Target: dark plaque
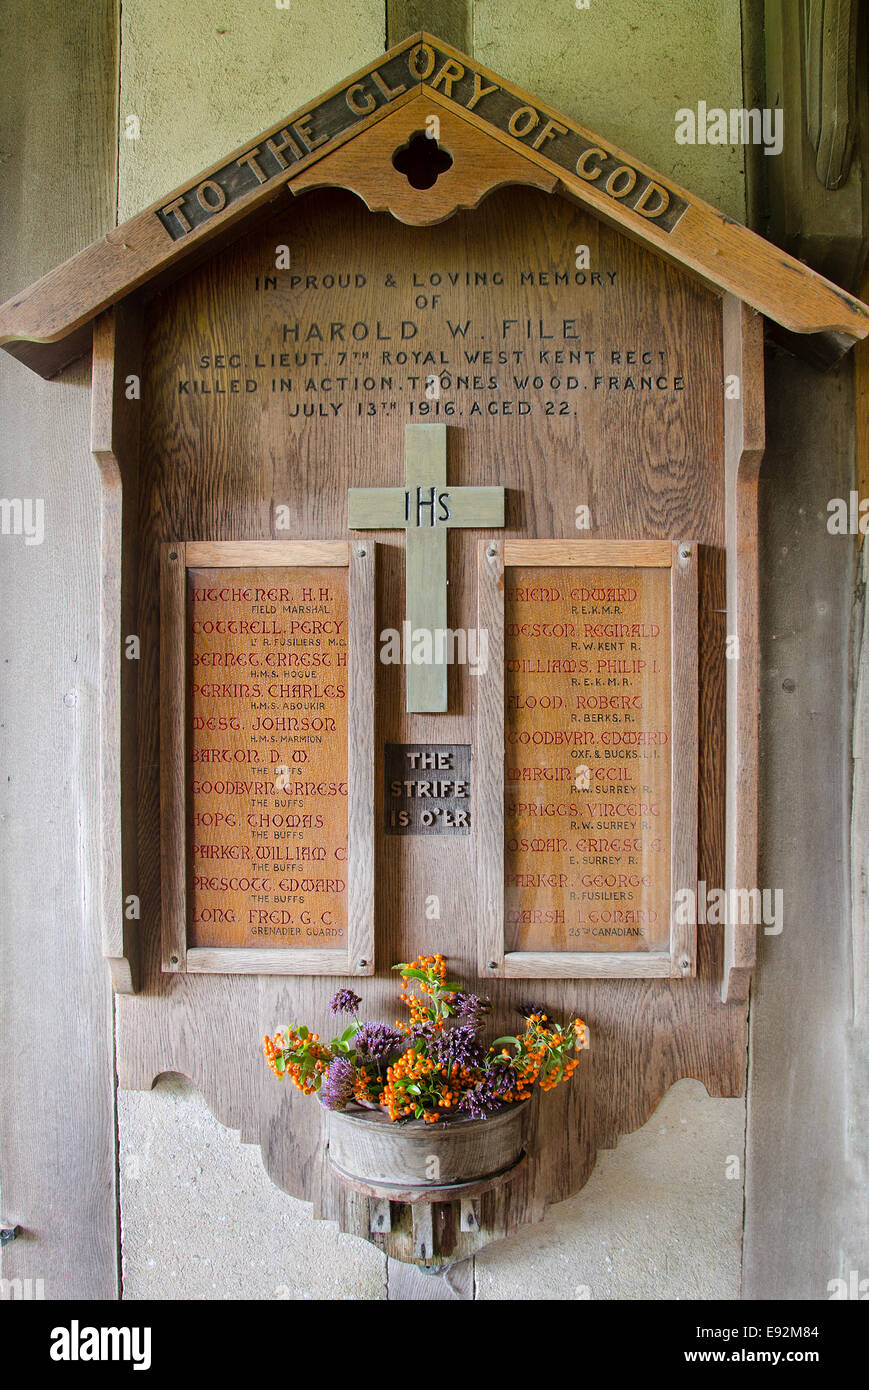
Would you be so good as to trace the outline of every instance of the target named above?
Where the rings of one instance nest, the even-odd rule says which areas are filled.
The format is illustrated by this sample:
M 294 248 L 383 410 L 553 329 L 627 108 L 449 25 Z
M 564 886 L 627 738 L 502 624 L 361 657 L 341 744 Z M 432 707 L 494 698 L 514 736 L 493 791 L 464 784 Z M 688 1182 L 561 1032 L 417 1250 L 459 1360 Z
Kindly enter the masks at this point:
M 385 748 L 385 828 L 388 834 L 440 834 L 469 835 L 471 830 L 471 783 L 470 779 L 471 747 L 464 744 L 387 744 Z

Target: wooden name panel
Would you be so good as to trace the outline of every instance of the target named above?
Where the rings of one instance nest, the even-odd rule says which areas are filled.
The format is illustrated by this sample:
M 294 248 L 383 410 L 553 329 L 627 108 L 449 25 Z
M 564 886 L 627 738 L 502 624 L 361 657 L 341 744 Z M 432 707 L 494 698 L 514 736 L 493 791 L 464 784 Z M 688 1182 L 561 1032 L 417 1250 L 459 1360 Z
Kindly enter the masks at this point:
M 373 544 L 367 542 L 167 543 L 162 552 L 162 769 L 164 889 L 164 970 L 258 973 L 368 973 L 373 967 L 372 714 L 373 702 Z
M 693 548 L 665 542 L 512 541 L 480 547 L 480 627 L 489 627 L 490 651 L 503 653 L 503 665 L 492 662 L 479 712 L 481 875 L 485 930 L 483 972 L 532 976 L 682 976 L 695 971 L 694 929 L 677 921 L 673 906 L 676 890 L 695 887 L 697 828 L 697 592 Z

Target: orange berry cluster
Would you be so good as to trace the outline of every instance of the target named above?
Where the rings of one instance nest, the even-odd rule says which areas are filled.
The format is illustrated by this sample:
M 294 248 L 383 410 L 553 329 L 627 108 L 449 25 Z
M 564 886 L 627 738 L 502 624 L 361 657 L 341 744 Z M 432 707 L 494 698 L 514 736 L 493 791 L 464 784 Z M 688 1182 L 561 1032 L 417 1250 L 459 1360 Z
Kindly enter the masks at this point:
M 278 1057 L 282 1055 L 284 1044 L 282 1035 L 279 1030 L 272 1038 L 265 1036 L 263 1042 L 263 1051 L 270 1069 L 279 1079 L 283 1079 L 283 1072 L 278 1066 Z
M 364 1066 L 358 1066 L 354 1090 L 354 1099 L 359 1102 L 370 1101 L 377 1098 L 374 1088 L 377 1079 L 373 1071 Z
M 425 971 L 434 978 L 430 980 L 415 979 L 411 981 L 405 978 L 404 987 L 400 996 L 402 1001 L 409 1009 L 411 1017 L 409 1025 L 397 1019 L 396 1025 L 402 1032 L 409 1033 L 422 1022 L 434 1022 L 437 1032 L 443 1027 L 443 1019 L 437 1015 L 433 1016 L 431 1007 L 427 1003 L 412 992 L 412 985 L 417 984 L 422 995 L 432 998 L 446 980 L 447 967 L 445 958 L 440 954 L 429 956 L 421 956 L 408 964 L 405 969 Z
M 568 1080 L 572 1075 L 578 1064 L 578 1059 L 571 1059 L 564 1063 L 563 1068 L 560 1075 L 554 1070 L 546 1074 L 539 1082 L 542 1091 L 547 1092 L 553 1089 L 562 1081 Z
M 578 1065 L 578 1059 L 570 1053 L 588 1045 L 588 1030 L 582 1019 L 575 1019 L 566 1029 L 552 1024 L 545 1013 L 533 1013 L 526 1017 L 526 1031 L 518 1038 L 516 1050 L 512 1053 L 505 1047 L 494 1058 L 509 1064 L 514 1080 L 512 1086 L 503 1087 L 495 1093 L 506 1103 L 529 1099 L 533 1085 L 538 1083 L 543 1091 L 549 1091 L 570 1078 Z
M 412 1048 L 406 1051 L 395 1063 L 387 1067 L 387 1083 L 380 1095 L 380 1103 L 387 1108 L 391 1120 L 413 1114 L 416 1107 L 415 1097 L 407 1095 L 406 1085 L 420 1083 L 438 1069 L 435 1063 Z
M 332 1058 L 329 1049 L 319 1043 L 319 1034 L 311 1033 L 304 1039 L 289 1026 L 283 1033 L 278 1029 L 273 1038 L 265 1037 L 263 1043 L 263 1051 L 270 1069 L 280 1079 L 287 1075 L 295 1086 L 307 1096 L 314 1094 L 319 1088 L 320 1082 Z M 300 1058 L 308 1062 L 307 1069 Z
M 387 1068 L 387 1082 L 380 1096 L 380 1104 L 386 1108 L 391 1120 L 413 1115 L 421 1108 L 426 1109 L 425 1120 L 431 1123 L 441 1118 L 440 1111 L 451 1111 L 478 1077 L 479 1073 L 454 1063 L 448 1070 L 411 1047 L 395 1063 Z M 412 1085 L 418 1089 L 417 1094 L 410 1094 L 408 1088 Z

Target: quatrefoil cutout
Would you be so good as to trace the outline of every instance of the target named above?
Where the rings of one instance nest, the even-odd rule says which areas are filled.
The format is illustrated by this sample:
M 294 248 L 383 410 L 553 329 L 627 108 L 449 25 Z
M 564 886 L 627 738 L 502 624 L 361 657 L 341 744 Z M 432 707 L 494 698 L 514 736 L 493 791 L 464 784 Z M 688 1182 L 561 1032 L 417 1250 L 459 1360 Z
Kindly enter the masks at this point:
M 407 143 L 396 150 L 392 160 L 393 166 L 406 177 L 412 188 L 419 190 L 431 189 L 439 177 L 453 165 L 452 155 L 438 144 L 437 140 L 429 137 L 421 130 L 411 136 Z

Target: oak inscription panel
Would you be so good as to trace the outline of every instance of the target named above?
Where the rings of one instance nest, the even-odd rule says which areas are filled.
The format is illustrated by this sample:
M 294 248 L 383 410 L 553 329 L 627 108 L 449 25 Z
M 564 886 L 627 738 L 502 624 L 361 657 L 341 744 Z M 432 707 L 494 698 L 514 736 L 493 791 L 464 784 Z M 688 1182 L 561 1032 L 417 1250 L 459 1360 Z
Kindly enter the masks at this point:
M 506 836 L 505 919 L 507 949 L 554 951 L 658 950 L 668 947 L 670 908 L 670 578 L 668 569 L 515 567 L 505 570 L 505 832 Z
M 347 924 L 347 791 L 348 570 L 293 569 L 190 569 L 187 577 L 190 677 L 190 944 L 196 946 L 344 946 Z
M 696 546 L 653 540 L 510 540 L 481 544 L 478 553 L 478 622 L 489 629 L 490 649 L 504 654 L 482 679 L 477 712 L 479 957 L 481 974 L 530 977 L 689 976 L 696 969 L 696 929 L 673 910 L 679 890 L 697 886 L 698 680 Z
M 373 970 L 373 810 L 374 544 L 354 541 L 178 542 L 163 547 L 161 583 L 161 836 L 164 969 L 222 973 L 365 974 Z

